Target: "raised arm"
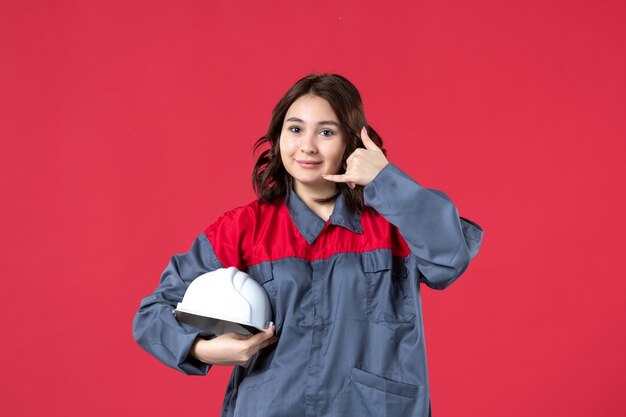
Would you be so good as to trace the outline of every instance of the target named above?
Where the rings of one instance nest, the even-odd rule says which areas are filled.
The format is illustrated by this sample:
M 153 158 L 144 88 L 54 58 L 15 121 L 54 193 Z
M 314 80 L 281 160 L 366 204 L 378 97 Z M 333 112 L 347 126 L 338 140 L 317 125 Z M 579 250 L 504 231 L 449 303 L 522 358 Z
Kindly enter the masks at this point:
M 477 254 L 482 241 L 483 231 L 476 223 L 458 216 L 457 209 L 443 192 L 423 188 L 393 164 L 388 164 L 364 190 L 365 203 L 375 209 L 392 224 L 396 226 L 410 248 L 422 277 L 422 281 L 432 288 L 443 289 L 449 285 L 464 272 L 472 258 Z
M 326 180 L 364 186 L 364 194 L 365 204 L 373 208 L 392 224 L 396 226 L 408 245 L 415 260 L 423 281 L 432 288 L 443 289 L 449 285 L 464 272 L 472 258 L 477 254 L 482 241 L 483 231 L 477 224 L 469 220 L 459 217 L 456 207 L 444 193 L 424 188 L 393 164 L 389 163 L 383 153 L 369 137 L 364 127 L 360 135 L 366 148 L 359 148 L 348 158 L 346 173 L 342 175 L 325 175 Z

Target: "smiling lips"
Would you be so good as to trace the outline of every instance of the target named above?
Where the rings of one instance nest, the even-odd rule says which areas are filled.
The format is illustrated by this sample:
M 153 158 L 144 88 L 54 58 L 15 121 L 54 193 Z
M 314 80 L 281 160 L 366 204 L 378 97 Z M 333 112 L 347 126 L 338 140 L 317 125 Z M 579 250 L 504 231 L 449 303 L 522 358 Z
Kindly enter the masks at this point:
M 314 168 L 318 167 L 321 163 L 321 161 L 303 160 L 296 160 L 296 161 L 301 167 L 306 168 Z

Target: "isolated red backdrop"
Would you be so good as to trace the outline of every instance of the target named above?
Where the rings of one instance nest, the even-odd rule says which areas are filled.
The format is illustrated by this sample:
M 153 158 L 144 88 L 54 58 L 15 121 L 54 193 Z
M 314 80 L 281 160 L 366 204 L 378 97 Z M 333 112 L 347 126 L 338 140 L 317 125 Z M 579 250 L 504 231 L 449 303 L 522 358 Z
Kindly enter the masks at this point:
M 360 87 L 370 122 L 384 137 L 391 159 L 424 186 L 446 190 L 463 215 L 480 223 L 486 232 L 483 249 L 463 277 L 445 292 L 423 291 L 434 415 L 439 416 L 626 416 L 625 312 L 624 239 L 626 104 L 626 3 L 621 1 L 562 0 L 409 2 L 311 1 L 234 2 L 224 1 L 0 1 L 0 189 L 3 202 L 0 229 L 2 336 L 0 363 L 1 416 L 217 416 L 229 369 L 214 369 L 207 378 L 187 377 L 165 367 L 141 350 L 131 338 L 131 321 L 141 298 L 153 290 L 172 253 L 187 251 L 193 239 L 222 212 L 251 200 L 252 143 L 265 132 L 273 104 L 294 81 L 311 72 L 339 72 Z

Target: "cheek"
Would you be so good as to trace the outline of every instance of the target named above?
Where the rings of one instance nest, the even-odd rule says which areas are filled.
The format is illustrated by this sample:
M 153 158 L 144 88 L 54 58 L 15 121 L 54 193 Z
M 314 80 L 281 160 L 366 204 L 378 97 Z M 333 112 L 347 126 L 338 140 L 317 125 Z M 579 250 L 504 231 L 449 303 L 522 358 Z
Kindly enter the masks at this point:
M 296 144 L 294 140 L 290 140 L 290 138 L 285 138 L 284 140 L 280 140 L 279 145 L 279 147 L 281 155 L 287 156 L 293 154 L 297 144 Z
M 346 146 L 342 143 L 341 145 L 337 146 L 334 150 L 334 156 L 333 158 L 336 162 L 336 164 L 340 164 L 343 158 L 345 152 Z

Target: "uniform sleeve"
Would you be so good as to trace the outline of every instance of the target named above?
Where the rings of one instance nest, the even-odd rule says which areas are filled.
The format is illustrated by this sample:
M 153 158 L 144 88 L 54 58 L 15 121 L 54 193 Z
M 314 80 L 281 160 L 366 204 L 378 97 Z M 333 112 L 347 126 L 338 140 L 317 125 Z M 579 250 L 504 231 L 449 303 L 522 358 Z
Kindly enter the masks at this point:
M 182 299 L 189 284 L 196 278 L 205 273 L 223 267 L 215 255 L 207 236 L 203 233 L 196 239 L 188 252 L 173 256 L 162 274 L 159 285 L 154 292 L 143 299 L 133 321 L 133 336 L 139 345 L 166 365 L 190 375 L 205 375 L 211 366 L 201 362 L 190 356 L 189 352 L 193 343 L 198 336 L 207 336 L 194 327 L 187 324 L 178 322 L 173 315 L 173 310 Z
M 364 189 L 365 204 L 373 208 L 392 224 L 396 226 L 409 247 L 422 277 L 422 281 L 432 288 L 442 289 L 448 286 L 465 271 L 470 261 L 478 252 L 482 241 L 483 231 L 479 225 L 458 215 L 457 209 L 446 195 L 439 191 L 424 188 L 390 162 Z

